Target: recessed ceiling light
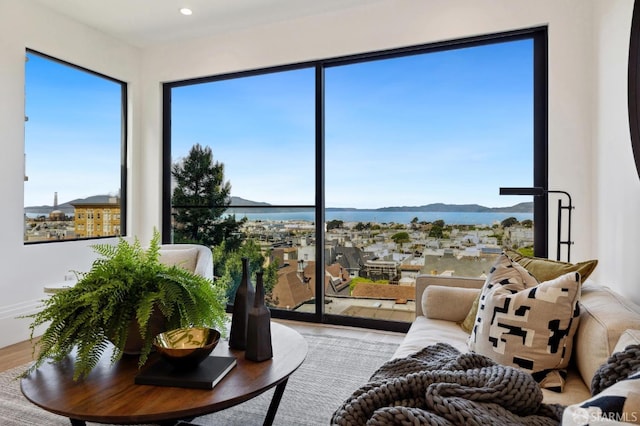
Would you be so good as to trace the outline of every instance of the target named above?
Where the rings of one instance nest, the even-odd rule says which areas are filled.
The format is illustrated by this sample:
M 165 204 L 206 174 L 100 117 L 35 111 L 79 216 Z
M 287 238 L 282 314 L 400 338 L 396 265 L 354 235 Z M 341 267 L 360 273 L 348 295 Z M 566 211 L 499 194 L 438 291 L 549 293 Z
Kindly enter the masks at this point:
M 192 15 L 193 12 L 192 11 L 190 8 L 185 8 L 187 7 L 180 9 L 180 13 L 187 16 Z

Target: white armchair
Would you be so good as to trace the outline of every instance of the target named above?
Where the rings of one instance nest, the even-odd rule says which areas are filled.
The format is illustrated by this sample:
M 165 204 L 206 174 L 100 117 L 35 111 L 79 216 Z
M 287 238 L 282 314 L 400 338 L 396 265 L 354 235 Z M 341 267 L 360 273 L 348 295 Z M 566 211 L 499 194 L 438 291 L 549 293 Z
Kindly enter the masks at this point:
M 159 259 L 162 264 L 180 266 L 206 278 L 213 279 L 213 257 L 211 249 L 207 246 L 194 244 L 166 244 L 160 246 L 160 255 Z M 44 290 L 45 294 L 52 294 L 70 287 L 74 286 L 76 282 L 75 280 L 61 282 L 45 285 Z
M 211 249 L 207 246 L 195 244 L 165 244 L 160 247 L 160 262 L 167 265 L 174 265 L 183 267 L 196 274 L 201 275 L 209 279 L 213 279 L 213 257 Z

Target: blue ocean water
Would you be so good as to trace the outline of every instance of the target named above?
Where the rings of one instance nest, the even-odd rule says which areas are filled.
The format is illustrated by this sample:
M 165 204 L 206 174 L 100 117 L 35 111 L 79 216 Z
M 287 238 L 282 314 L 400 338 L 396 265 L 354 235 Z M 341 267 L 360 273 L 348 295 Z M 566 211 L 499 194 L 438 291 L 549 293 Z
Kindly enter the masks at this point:
M 326 211 L 325 216 L 325 221 L 338 220 L 349 222 L 396 223 L 407 224 L 417 217 L 419 221 L 432 222 L 436 220 L 443 220 L 445 224 L 456 225 L 490 225 L 500 222 L 509 217 L 515 217 L 518 221 L 533 220 L 533 213 L 526 213 L 480 212 L 476 213 L 464 212 L 414 212 L 402 211 L 386 212 L 366 210 L 359 210 L 355 211 Z M 315 218 L 313 211 L 304 211 L 300 212 L 258 213 L 236 213 L 236 219 L 246 217 L 250 220 L 279 221 L 300 220 L 313 222 Z
M 436 220 L 444 220 L 445 224 L 456 225 L 490 225 L 500 222 L 509 217 L 515 217 L 518 221 L 533 220 L 533 213 L 528 213 L 464 212 L 415 212 L 401 211 L 385 212 L 369 210 L 356 210 L 354 211 L 326 211 L 325 216 L 325 221 L 340 220 L 347 222 L 378 223 L 391 223 L 408 224 L 416 217 L 421 221 L 432 222 Z M 307 211 L 267 213 L 236 213 L 237 220 L 246 216 L 249 220 L 280 221 L 300 220 L 315 222 L 314 211 Z M 27 218 L 35 218 L 42 214 L 32 214 L 26 213 Z

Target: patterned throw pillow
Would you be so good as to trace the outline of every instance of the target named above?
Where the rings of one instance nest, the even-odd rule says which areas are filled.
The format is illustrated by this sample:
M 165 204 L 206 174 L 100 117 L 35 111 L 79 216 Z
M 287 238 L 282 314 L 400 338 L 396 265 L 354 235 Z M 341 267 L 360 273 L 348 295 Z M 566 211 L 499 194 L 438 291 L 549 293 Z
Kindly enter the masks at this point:
M 640 424 L 640 371 L 612 385 L 593 397 L 583 402 L 568 406 L 563 413 L 562 426 L 587 426 L 602 425 L 611 426 L 615 424 Z
M 557 370 L 565 368 L 570 360 L 574 335 L 577 328 L 579 317 L 580 275 L 574 272 L 563 275 L 555 279 L 540 283 L 521 266 L 502 254 L 492 268 L 482 290 L 476 320 L 469 339 L 469 349 L 488 357 L 501 364 L 519 367 L 531 373 L 541 386 L 552 390 L 561 391 L 564 384 L 563 372 Z
M 556 278 L 569 272 L 579 272 L 581 277 L 581 282 L 585 282 L 597 266 L 598 260 L 591 260 L 573 264 L 571 263 L 536 257 L 531 257 L 525 256 L 516 251 L 509 249 L 505 249 L 504 253 L 513 261 L 524 267 L 527 271 L 535 276 L 538 281 L 547 281 Z M 475 300 L 470 310 L 466 317 L 460 324 L 461 328 L 470 334 L 477 314 L 478 300 Z

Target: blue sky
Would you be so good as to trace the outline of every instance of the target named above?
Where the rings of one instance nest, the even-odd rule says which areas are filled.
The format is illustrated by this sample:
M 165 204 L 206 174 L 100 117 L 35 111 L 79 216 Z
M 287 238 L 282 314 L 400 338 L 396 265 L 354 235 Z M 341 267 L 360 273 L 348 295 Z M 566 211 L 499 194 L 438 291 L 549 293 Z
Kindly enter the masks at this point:
M 87 72 L 30 53 L 26 65 L 25 86 L 26 100 L 25 110 L 29 119 L 25 124 L 25 172 L 29 179 L 24 184 L 24 206 L 52 205 L 55 191 L 60 203 L 99 194 L 117 194 L 120 187 L 121 141 L 121 88 L 119 84 Z
M 326 149 L 326 205 L 332 207 L 376 208 L 385 206 L 418 205 L 440 202 L 456 204 L 475 203 L 490 206 L 511 205 L 531 198 L 499 197 L 499 186 L 531 186 L 533 155 L 532 41 L 526 40 L 330 68 L 326 69 Z M 274 204 L 314 204 L 314 70 L 303 69 L 176 88 L 173 92 L 172 154 L 174 159 L 184 156 L 194 143 L 211 146 L 216 160 L 225 163 L 225 177 L 231 182 L 233 195 Z
M 531 197 L 499 197 L 499 186 L 530 186 L 532 182 L 533 57 L 531 40 L 525 40 L 328 68 L 326 72 L 326 151 L 326 206 L 372 208 L 395 205 L 419 205 L 440 202 L 456 204 L 476 203 L 488 206 L 506 206 L 521 201 L 531 201 Z M 231 183 L 233 195 L 274 204 L 310 205 L 314 203 L 315 76 L 313 68 L 288 71 L 174 88 L 172 103 L 172 160 L 185 156 L 194 143 L 211 146 L 215 159 L 225 164 L 225 178 Z M 118 84 L 34 57 L 27 65 L 27 86 L 26 165 L 29 181 L 25 183 L 25 205 L 51 204 L 54 192 L 58 190 L 60 202 L 101 193 L 115 193 L 119 187 L 120 92 Z

